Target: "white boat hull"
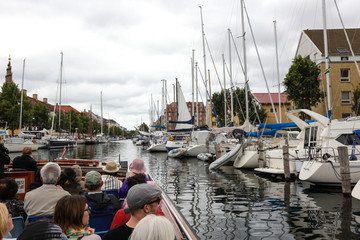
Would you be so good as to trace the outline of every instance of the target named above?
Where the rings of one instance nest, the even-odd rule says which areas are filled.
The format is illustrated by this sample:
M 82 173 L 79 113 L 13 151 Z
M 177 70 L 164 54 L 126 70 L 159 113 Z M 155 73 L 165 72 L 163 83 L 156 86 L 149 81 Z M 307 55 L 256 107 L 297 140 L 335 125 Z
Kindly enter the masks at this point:
M 263 173 L 277 175 L 283 175 L 284 173 L 284 163 L 283 159 L 282 150 L 278 149 L 276 150 L 269 151 L 267 152 L 266 161 L 266 167 L 262 168 L 255 168 L 254 170 L 258 172 Z M 289 160 L 290 174 L 295 174 L 296 176 L 298 172 L 297 169 L 301 170 L 300 169 L 300 166 L 301 162 L 291 157 Z
M 319 185 L 338 186 L 341 185 L 341 181 L 340 166 L 339 162 L 329 161 L 325 162 L 315 161 L 304 161 L 300 172 L 299 179 L 303 181 L 306 181 Z M 355 161 L 349 161 L 350 172 L 351 184 L 355 185 L 360 178 L 360 159 Z
M 186 148 L 186 150 L 183 155 L 183 156 L 192 157 L 196 157 L 201 153 L 205 153 L 207 150 L 206 146 L 201 144 L 201 145 L 190 146 Z
M 229 152 L 220 157 L 210 164 L 209 168 L 210 170 L 214 170 L 219 168 L 228 162 L 233 161 L 234 161 L 238 154 L 242 152 L 243 146 L 243 144 L 241 143 L 239 143 Z
M 40 147 L 40 148 L 44 146 L 45 145 L 33 144 L 21 144 L 9 143 L 5 143 L 4 146 L 8 149 L 10 153 L 15 152 L 22 152 L 23 148 L 26 147 L 31 147 L 32 151 L 37 151 L 39 147 Z
M 164 143 L 160 143 L 158 144 L 153 144 L 149 147 L 147 149 L 148 151 L 153 152 L 164 152 L 168 151 L 166 149 L 166 144 Z
M 237 168 L 254 168 L 259 167 L 258 160 L 259 156 L 258 151 L 254 150 L 246 150 L 245 148 L 244 154 L 240 155 L 240 153 L 236 158 L 234 162 L 234 167 Z
M 352 190 L 351 194 L 352 196 L 353 197 L 359 200 L 360 200 L 360 179 L 356 184 Z

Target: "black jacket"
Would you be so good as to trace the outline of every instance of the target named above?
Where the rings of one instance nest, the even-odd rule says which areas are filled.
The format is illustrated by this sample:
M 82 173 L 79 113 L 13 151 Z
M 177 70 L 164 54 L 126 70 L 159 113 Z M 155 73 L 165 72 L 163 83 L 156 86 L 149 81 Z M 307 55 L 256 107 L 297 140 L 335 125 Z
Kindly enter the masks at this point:
M 92 208 L 91 211 L 95 213 L 98 210 L 107 208 L 109 206 L 113 208 L 116 211 L 121 208 L 120 202 L 114 195 L 110 194 L 106 194 L 102 192 L 98 192 L 100 193 L 90 193 L 92 194 L 85 193 L 88 205 Z
M 22 156 L 15 157 L 13 161 L 13 168 L 20 168 L 25 169 L 29 171 L 34 171 L 36 174 L 37 169 L 37 165 L 35 160 L 30 156 L 26 155 L 22 155 Z

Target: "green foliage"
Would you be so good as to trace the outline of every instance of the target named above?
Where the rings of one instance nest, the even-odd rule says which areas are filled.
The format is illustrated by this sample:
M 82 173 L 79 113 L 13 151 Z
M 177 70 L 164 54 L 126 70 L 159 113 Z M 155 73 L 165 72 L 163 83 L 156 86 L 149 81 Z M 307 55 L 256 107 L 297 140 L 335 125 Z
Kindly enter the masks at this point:
M 284 78 L 285 91 L 288 95 L 288 99 L 292 100 L 295 104 L 296 108 L 301 109 L 311 109 L 311 106 L 315 106 L 317 103 L 322 101 L 324 93 L 319 89 L 320 82 L 317 78 L 320 72 L 319 67 L 312 61 L 306 57 L 304 58 L 300 55 L 295 57 L 285 79 Z
M 50 121 L 49 122 L 50 118 L 49 115 L 50 111 L 44 105 L 40 103 L 36 103 L 33 107 L 32 112 L 32 116 L 33 116 L 31 125 L 36 126 L 41 126 L 48 129 L 51 128 Z
M 358 85 L 354 91 L 353 94 L 353 99 L 352 110 L 355 114 L 357 116 L 359 115 L 360 109 L 360 85 Z
M 241 89 L 237 87 L 233 93 L 234 116 L 237 115 L 242 123 L 246 120 L 243 116 L 246 116 L 245 110 L 246 108 L 245 89 Z M 255 103 L 255 100 L 252 94 L 249 92 L 248 97 L 249 95 L 249 117 L 250 123 L 254 123 L 256 124 L 259 122 L 256 113 L 257 112 L 262 123 L 266 118 L 266 114 L 265 110 Z M 224 126 L 225 119 L 224 106 L 224 95 L 223 91 L 219 92 L 215 92 L 212 96 L 212 101 L 221 124 L 221 126 Z M 231 119 L 231 115 L 230 110 L 231 102 L 230 91 L 228 90 L 226 91 L 227 101 L 227 120 L 229 125 Z M 212 116 L 215 116 L 214 111 Z
M 139 127 L 139 130 L 146 132 L 150 131 L 149 130 L 149 128 L 146 123 L 143 122 Z
M 0 120 L 6 121 L 9 129 L 13 131 L 19 127 L 20 113 L 21 96 L 21 92 L 18 87 L 15 83 L 7 83 L 5 82 L 2 87 L 2 91 L 0 94 Z M 29 124 L 32 118 L 32 107 L 30 102 L 24 96 L 23 105 L 23 115 L 22 117 L 24 125 Z

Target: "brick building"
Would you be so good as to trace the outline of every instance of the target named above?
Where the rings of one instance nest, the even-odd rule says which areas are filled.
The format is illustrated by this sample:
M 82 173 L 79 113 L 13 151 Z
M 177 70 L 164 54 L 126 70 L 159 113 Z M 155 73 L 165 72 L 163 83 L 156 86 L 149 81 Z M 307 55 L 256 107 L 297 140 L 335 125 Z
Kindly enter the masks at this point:
M 194 125 L 195 127 L 200 126 L 202 126 L 206 124 L 206 112 L 204 106 L 205 105 L 201 102 L 197 102 L 194 106 Z M 169 130 L 174 130 L 175 128 L 175 123 L 169 123 L 169 121 L 175 121 L 177 120 L 176 109 L 176 102 L 175 104 L 174 102 L 167 105 L 167 125 Z M 188 102 L 186 103 L 190 113 L 191 116 L 192 114 L 192 102 Z M 199 110 L 199 124 L 197 124 L 197 120 L 198 118 L 196 114 L 197 112 L 197 107 Z
M 330 83 L 331 102 L 333 118 L 343 118 L 354 114 L 351 109 L 353 102 L 353 91 L 359 86 L 360 80 L 359 74 L 356 68 L 353 56 L 352 55 L 343 29 L 329 29 L 327 32 L 328 43 L 329 63 L 330 69 L 329 73 Z M 321 80 L 320 89 L 325 92 L 327 91 L 326 86 L 325 62 L 323 30 L 304 30 L 301 34 L 296 53 L 296 55 L 300 55 L 304 57 L 308 57 L 320 67 L 322 75 Z M 346 29 L 347 33 L 349 37 L 355 57 L 355 61 L 360 61 L 360 29 Z M 324 115 L 327 113 L 327 98 L 322 102 L 317 104 L 312 110 Z

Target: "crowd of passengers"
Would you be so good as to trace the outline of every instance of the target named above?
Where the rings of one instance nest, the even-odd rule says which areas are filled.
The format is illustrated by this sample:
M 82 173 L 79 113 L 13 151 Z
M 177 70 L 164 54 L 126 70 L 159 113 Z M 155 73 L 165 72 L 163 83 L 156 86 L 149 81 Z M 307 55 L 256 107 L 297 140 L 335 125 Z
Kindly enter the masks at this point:
M 89 171 L 82 181 L 82 171 L 79 165 L 75 165 L 62 170 L 58 164 L 53 162 L 48 163 L 37 171 L 36 162 L 31 156 L 31 148 L 25 147 L 21 156 L 17 157 L 13 160 L 13 167 L 35 172 L 35 181 L 30 186 L 23 202 L 15 195 L 18 191 L 18 185 L 16 181 L 10 178 L 6 178 L 2 174 L 0 180 L 0 239 L 16 239 L 21 240 L 40 239 L 49 240 L 62 239 L 103 240 L 115 240 L 128 239 L 135 240 L 146 239 L 171 240 L 175 239 L 173 224 L 166 218 L 161 210 L 161 190 L 156 184 L 148 179 L 145 173 L 146 169 L 142 159 L 134 159 L 129 167 L 130 174 L 123 183 L 117 178 L 118 166 L 114 161 L 109 161 L 103 169 L 103 175 L 96 171 Z M 90 218 L 99 216 L 112 217 L 111 226 L 101 238 L 89 224 Z M 12 238 L 10 231 L 13 229 L 12 217 L 22 216 L 27 226 L 17 238 Z M 28 224 L 28 216 L 44 216 L 44 218 Z M 102 190 L 114 190 L 110 195 Z

